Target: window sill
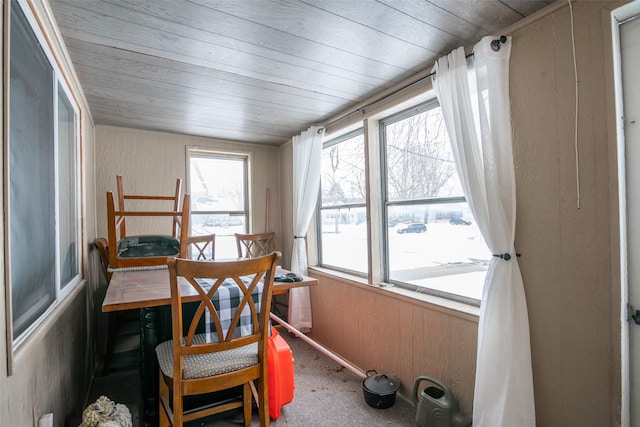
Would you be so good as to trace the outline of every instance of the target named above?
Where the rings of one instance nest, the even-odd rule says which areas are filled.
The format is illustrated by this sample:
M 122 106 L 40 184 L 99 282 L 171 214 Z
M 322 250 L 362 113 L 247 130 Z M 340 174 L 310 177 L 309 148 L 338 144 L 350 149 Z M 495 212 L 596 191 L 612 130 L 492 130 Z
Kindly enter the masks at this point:
M 444 312 L 450 313 L 455 312 L 458 316 L 470 319 L 477 322 L 480 312 L 480 308 L 476 306 L 425 293 L 418 292 L 392 285 L 384 284 L 375 285 L 368 283 L 366 279 L 361 277 L 346 273 L 317 266 L 309 266 L 308 270 L 319 275 L 332 279 L 338 278 L 344 281 L 357 286 L 363 286 L 368 289 L 386 293 L 393 297 L 402 299 L 422 305 L 429 306 L 429 308 Z

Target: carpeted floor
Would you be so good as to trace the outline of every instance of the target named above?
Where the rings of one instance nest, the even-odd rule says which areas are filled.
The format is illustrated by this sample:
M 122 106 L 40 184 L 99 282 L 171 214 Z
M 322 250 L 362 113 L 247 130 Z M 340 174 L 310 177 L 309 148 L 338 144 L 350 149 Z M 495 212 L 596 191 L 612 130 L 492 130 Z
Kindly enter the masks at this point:
M 385 409 L 374 409 L 367 404 L 364 398 L 361 378 L 318 351 L 305 342 L 294 337 L 285 330 L 280 328 L 280 333 L 290 346 L 294 355 L 295 385 L 294 398 L 292 402 L 282 407 L 280 418 L 271 421 L 272 426 L 300 426 L 309 427 L 342 426 L 346 427 L 403 426 L 414 426 L 415 409 L 398 395 L 392 407 Z M 135 340 L 128 343 L 120 343 L 112 362 L 112 368 L 107 376 L 96 375 L 88 401 L 93 402 L 101 395 L 105 395 L 118 403 L 126 404 L 132 413 L 135 427 L 139 426 L 138 407 L 140 391 L 139 387 L 138 352 L 134 349 L 128 349 L 127 345 L 135 347 Z M 242 425 L 242 415 L 231 416 L 226 419 L 208 422 L 196 422 L 192 426 L 227 427 Z M 259 426 L 257 411 L 254 411 L 252 426 Z

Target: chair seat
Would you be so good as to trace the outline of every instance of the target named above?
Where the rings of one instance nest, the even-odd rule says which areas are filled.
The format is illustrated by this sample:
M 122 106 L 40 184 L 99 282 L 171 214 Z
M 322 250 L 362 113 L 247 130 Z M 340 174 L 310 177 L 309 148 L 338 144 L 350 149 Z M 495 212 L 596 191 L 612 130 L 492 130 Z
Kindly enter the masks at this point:
M 256 342 L 239 348 L 226 351 L 197 355 L 189 355 L 184 357 L 184 372 L 183 379 L 196 379 L 235 371 L 253 366 L 258 364 L 258 347 Z M 156 348 L 156 352 L 160 368 L 165 376 L 173 379 L 173 342 L 170 340 L 159 344 Z M 205 343 L 206 334 L 196 334 L 194 337 L 194 343 Z
M 170 256 L 178 256 L 180 253 L 180 241 L 176 238 L 171 236 L 151 235 L 143 235 L 139 236 L 128 236 L 118 241 L 117 246 L 118 257 L 123 258 L 136 258 Z

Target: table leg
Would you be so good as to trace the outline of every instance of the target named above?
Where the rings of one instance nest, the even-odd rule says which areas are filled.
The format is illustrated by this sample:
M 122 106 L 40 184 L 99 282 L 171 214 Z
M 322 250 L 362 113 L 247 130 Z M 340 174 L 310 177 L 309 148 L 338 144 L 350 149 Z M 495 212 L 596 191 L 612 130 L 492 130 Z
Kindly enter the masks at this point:
M 166 307 L 151 307 L 140 309 L 140 364 L 141 386 L 142 394 L 140 412 L 140 426 L 151 427 L 158 425 L 158 365 L 155 351 L 155 347 L 161 342 L 165 340 L 168 329 L 166 326 L 167 312 Z

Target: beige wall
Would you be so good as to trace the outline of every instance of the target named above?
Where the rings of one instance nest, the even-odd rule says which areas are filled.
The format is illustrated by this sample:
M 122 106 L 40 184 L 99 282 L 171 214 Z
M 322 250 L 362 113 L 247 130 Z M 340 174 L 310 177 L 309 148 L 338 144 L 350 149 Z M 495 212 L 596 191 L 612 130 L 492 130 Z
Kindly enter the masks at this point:
M 95 238 L 93 125 L 84 97 L 66 58 L 66 52 L 59 42 L 59 34 L 48 19 L 41 2 L 35 1 L 34 7 L 58 62 L 62 67 L 67 81 L 80 108 L 82 148 L 83 224 L 83 268 L 85 280 L 71 295 L 64 300 L 13 355 L 12 375 L 8 376 L 7 366 L 6 327 L 5 292 L 7 284 L 5 280 L 4 246 L 0 247 L 0 281 L 2 289 L 0 293 L 0 368 L 0 424 L 10 426 L 32 426 L 37 418 L 46 413 L 53 412 L 55 426 L 63 426 L 71 418 L 79 415 L 84 407 L 86 396 L 98 358 L 100 341 L 96 340 L 103 317 L 100 312 L 100 284 L 95 257 L 88 243 Z M 0 225 L 0 233 L 6 241 L 5 228 Z M 4 197 L 1 204 L 6 208 Z
M 293 157 L 293 153 L 292 142 L 290 141 L 279 147 L 279 155 L 281 167 L 280 170 L 280 185 L 282 205 L 281 215 L 283 227 L 282 232 L 283 239 L 281 248 L 282 252 L 282 265 L 286 268 L 290 268 L 291 259 L 293 248 L 293 204 L 293 171 L 292 167 Z
M 518 207 L 517 212 L 516 249 L 523 254 L 519 260 L 524 280 L 529 312 L 537 421 L 538 426 L 619 426 L 620 386 L 620 287 L 614 116 L 606 106 L 612 102 L 612 88 L 608 15 L 612 2 L 578 1 L 573 3 L 579 88 L 578 142 L 580 179 L 580 209 L 577 205 L 574 135 L 575 88 L 572 55 L 569 8 L 564 1 L 551 6 L 554 11 L 516 25 L 506 32 L 513 36 L 510 80 Z M 363 369 L 373 369 L 398 374 L 403 383 L 400 393 L 407 395 L 416 377 L 425 374 L 437 377 L 450 386 L 467 414 L 471 407 L 474 381 L 477 322 L 468 316 L 399 297 L 391 292 L 313 273 L 320 279 L 321 285 L 312 289 L 313 337 Z
M 579 91 L 578 133 L 580 208 L 577 207 L 576 167 L 574 143 L 575 92 L 569 7 L 565 7 L 513 33 L 514 41 L 511 66 L 511 89 L 517 183 L 518 225 L 516 232 L 516 247 L 523 255 L 520 261 L 528 301 L 538 425 L 545 426 L 579 425 L 586 426 L 615 425 L 619 420 L 620 390 L 620 294 L 617 192 L 614 128 L 615 118 L 607 115 L 608 89 L 613 83 L 606 73 L 606 64 L 612 61 L 605 56 L 610 38 L 603 24 L 603 7 L 611 7 L 603 2 L 584 1 L 573 4 Z
M 474 315 L 404 296 L 399 293 L 330 276 L 313 269 L 309 274 L 319 279 L 321 284 L 311 288 L 313 319 L 312 338 L 364 370 L 374 369 L 379 373 L 393 374 L 399 377 L 402 384 L 397 393 L 411 401 L 414 382 L 418 376 L 427 375 L 445 383 L 460 401 L 461 409 L 465 415 L 470 414 L 474 383 L 478 317 Z
M 269 231 L 276 231 L 276 250 L 281 247 L 282 232 L 280 187 L 279 183 L 280 165 L 277 147 L 272 146 L 232 142 L 200 137 L 107 126 L 96 126 L 96 181 L 98 234 L 107 238 L 106 191 L 116 191 L 116 175 L 122 175 L 125 194 L 136 194 L 167 195 L 173 194 L 177 177 L 183 179 L 183 193 L 188 189 L 186 155 L 188 146 L 234 153 L 247 153 L 250 157 L 251 168 L 250 197 L 252 221 L 251 227 L 253 232 L 265 232 L 265 210 L 266 190 L 270 190 L 269 213 Z M 128 234 L 136 234 L 136 229 L 128 230 Z M 149 234 L 146 229 L 138 232 Z

